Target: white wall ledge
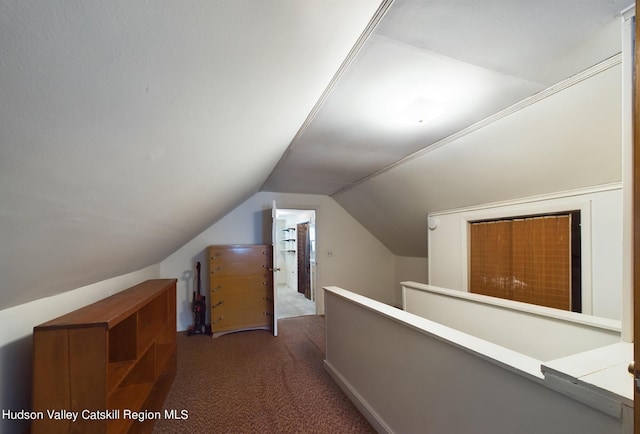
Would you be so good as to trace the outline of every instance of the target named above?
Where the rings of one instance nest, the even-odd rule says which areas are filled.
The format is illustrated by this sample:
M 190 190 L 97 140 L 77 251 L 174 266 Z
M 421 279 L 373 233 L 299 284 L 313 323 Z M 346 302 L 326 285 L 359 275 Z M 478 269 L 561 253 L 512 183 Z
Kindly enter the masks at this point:
M 364 307 L 390 319 L 401 323 L 429 336 L 446 342 L 452 345 L 536 382 L 543 383 L 544 377 L 540 369 L 541 361 L 528 356 L 479 338 L 416 315 L 337 287 L 325 287 L 324 290 Z
M 465 291 L 449 289 L 421 283 L 408 281 L 409 282 L 401 282 L 401 286 L 407 286 L 418 290 L 434 292 L 451 297 L 459 298 L 497 307 L 501 307 L 540 316 L 596 327 L 621 333 L 622 327 L 621 321 L 584 314 L 545 307 L 536 305 L 477 294 L 473 294 Z
M 628 373 L 627 368 L 629 364 L 633 359 L 633 344 L 624 342 L 618 343 L 541 364 L 541 369 L 545 377 L 545 385 L 559 392 L 600 410 L 611 416 L 621 418 L 622 404 L 632 408 L 634 404 L 633 376 Z
M 622 421 L 623 413 L 623 406 L 633 407 L 633 379 L 627 372 L 627 365 L 633 358 L 633 344 L 621 342 L 546 362 L 537 359 L 419 316 L 337 287 L 325 287 L 324 290 L 330 293 L 389 319 L 403 324 L 428 336 L 448 343 L 456 347 L 591 407 L 610 416 Z M 617 321 L 592 317 L 579 319 L 589 324 L 619 330 Z M 522 307 L 528 312 L 545 312 L 547 308 L 526 305 Z M 465 293 L 458 291 L 451 291 L 457 296 L 465 297 Z M 567 316 L 575 319 L 576 314 L 566 312 Z M 564 313 L 552 312 L 556 316 L 565 317 Z M 404 282 L 403 284 L 419 285 L 412 282 Z M 446 292 L 451 290 L 438 288 Z

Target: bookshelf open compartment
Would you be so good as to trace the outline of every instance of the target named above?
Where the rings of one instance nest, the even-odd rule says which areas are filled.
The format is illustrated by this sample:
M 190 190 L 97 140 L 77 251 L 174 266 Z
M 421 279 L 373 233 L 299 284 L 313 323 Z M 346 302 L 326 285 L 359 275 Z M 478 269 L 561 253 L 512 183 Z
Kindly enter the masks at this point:
M 136 314 L 132 314 L 123 321 L 117 324 L 112 328 L 108 330 L 109 358 L 109 363 L 117 363 L 135 360 L 137 356 L 137 349 Z
M 162 293 L 156 297 L 138 311 L 138 330 L 137 334 L 139 338 L 138 347 L 139 352 L 145 351 L 149 344 L 154 341 L 155 337 L 167 322 L 168 312 L 167 304 L 168 298 L 167 293 Z
M 127 373 L 109 398 L 109 408 L 120 408 L 124 409 L 139 408 L 143 404 L 155 381 L 155 373 L 154 369 L 155 363 L 155 355 L 154 348 L 151 346 Z

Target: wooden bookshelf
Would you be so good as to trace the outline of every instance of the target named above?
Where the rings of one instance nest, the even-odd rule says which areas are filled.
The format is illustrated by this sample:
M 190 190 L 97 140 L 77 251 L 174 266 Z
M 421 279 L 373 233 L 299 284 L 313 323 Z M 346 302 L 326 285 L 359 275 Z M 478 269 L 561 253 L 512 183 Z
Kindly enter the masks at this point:
M 154 419 L 142 421 L 124 418 L 123 410 L 140 411 L 160 411 L 175 376 L 176 368 L 176 279 L 159 279 L 147 281 L 90 305 L 35 327 L 33 337 L 33 394 L 32 411 L 44 413 L 45 418 L 32 421 L 33 434 L 73 432 L 108 433 L 152 432 Z M 103 412 L 120 409 L 119 418 L 95 420 L 82 417 L 83 410 Z M 48 418 L 47 410 L 63 410 L 79 413 L 76 421 Z

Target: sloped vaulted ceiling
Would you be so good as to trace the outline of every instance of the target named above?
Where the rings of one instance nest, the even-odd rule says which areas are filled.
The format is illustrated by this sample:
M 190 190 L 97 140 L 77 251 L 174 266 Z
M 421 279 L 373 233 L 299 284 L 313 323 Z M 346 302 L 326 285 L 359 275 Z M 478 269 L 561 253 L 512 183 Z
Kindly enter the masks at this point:
M 323 1 L 253 0 L 215 1 L 42 1 L 0 0 L 0 309 L 109 278 L 157 263 L 248 197 L 257 192 L 380 5 L 376 0 Z
M 292 143 L 264 185 L 265 190 L 328 193 L 398 256 L 427 256 L 426 213 L 621 181 L 620 63 L 622 14 L 632 1 L 521 0 L 465 0 L 447 1 L 395 0 L 354 59 Z M 550 88 L 574 78 L 572 84 L 557 86 L 577 89 L 579 106 L 564 106 L 572 112 L 559 112 Z M 576 77 L 599 63 L 607 82 L 596 89 L 582 87 Z M 522 112 L 513 117 L 530 116 L 531 122 L 520 122 L 514 131 L 514 122 L 499 123 L 507 128 L 492 128 L 486 120 L 502 112 L 514 113 L 522 107 Z M 545 99 L 539 95 L 550 96 L 542 114 L 520 102 Z M 487 127 L 462 139 L 466 131 L 481 123 Z
M 0 309 L 78 287 L 155 264 L 259 190 L 330 194 L 398 255 L 425 256 L 424 217 L 433 206 L 457 206 L 470 201 L 468 191 L 459 186 L 458 177 L 423 179 L 424 167 L 417 158 L 386 171 L 390 165 L 441 140 L 620 51 L 619 12 L 632 2 L 625 0 L 482 0 L 320 0 L 193 0 L 188 2 L 127 0 L 62 0 L 42 1 L 0 0 Z M 399 129 L 394 117 L 416 107 L 432 109 L 442 78 L 453 78 L 456 100 L 433 123 L 432 113 L 422 112 L 412 122 L 436 128 Z M 434 174 L 443 172 L 463 148 L 454 145 L 448 158 L 429 160 Z M 491 196 L 477 195 L 470 200 L 491 201 Z

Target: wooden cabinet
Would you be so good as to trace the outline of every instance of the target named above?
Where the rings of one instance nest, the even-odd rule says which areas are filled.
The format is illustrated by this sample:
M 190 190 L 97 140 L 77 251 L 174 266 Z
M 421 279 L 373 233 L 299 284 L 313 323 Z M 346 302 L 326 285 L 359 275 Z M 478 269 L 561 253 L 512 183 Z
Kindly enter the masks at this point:
M 45 417 L 32 423 L 32 433 L 55 433 L 78 432 L 105 433 L 152 432 L 155 411 L 160 411 L 175 377 L 176 369 L 176 279 L 159 279 L 147 281 L 90 305 L 35 327 L 33 337 L 33 411 L 42 411 Z M 78 412 L 75 420 L 57 420 L 49 415 L 50 411 Z M 146 421 L 140 422 L 133 412 L 148 412 Z
M 272 245 L 222 245 L 209 247 L 211 326 L 214 337 L 233 331 L 256 329 L 273 329 L 273 288 Z

